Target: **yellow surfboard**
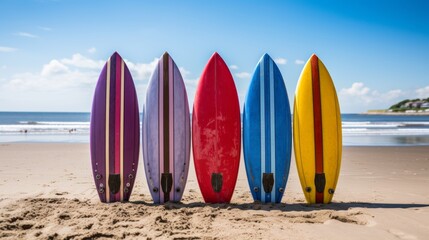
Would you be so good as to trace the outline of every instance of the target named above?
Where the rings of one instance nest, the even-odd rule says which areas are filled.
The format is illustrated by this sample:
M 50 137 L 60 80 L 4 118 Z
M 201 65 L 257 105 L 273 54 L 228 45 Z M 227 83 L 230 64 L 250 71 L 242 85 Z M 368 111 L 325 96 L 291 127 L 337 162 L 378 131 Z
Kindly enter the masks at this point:
M 316 55 L 313 54 L 303 68 L 296 90 L 294 105 L 293 122 L 293 134 L 295 158 L 302 188 L 308 203 L 327 203 L 331 202 L 337 183 L 341 164 L 342 144 L 342 133 L 340 109 L 336 92 L 333 82 L 326 68 Z

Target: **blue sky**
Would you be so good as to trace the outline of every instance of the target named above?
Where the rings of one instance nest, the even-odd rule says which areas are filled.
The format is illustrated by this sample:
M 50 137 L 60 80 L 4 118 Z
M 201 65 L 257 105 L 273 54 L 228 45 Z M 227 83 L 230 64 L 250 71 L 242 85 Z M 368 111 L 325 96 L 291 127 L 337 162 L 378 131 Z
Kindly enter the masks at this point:
M 157 59 L 167 50 L 180 68 L 186 83 L 189 97 L 192 103 L 198 78 L 212 53 L 217 50 L 229 66 L 234 78 L 242 106 L 253 70 L 262 55 L 267 53 L 276 60 L 284 78 L 292 106 L 296 84 L 305 61 L 315 52 L 325 64 L 334 80 L 339 97 L 342 112 L 346 113 L 385 108 L 404 98 L 429 97 L 429 60 L 429 1 L 374 0 L 350 1 L 175 1 L 147 1 L 21 0 L 0 0 L 0 94 L 0 111 L 90 111 L 94 88 L 103 64 L 114 51 L 118 51 L 126 60 L 134 78 L 142 109 L 147 84 Z

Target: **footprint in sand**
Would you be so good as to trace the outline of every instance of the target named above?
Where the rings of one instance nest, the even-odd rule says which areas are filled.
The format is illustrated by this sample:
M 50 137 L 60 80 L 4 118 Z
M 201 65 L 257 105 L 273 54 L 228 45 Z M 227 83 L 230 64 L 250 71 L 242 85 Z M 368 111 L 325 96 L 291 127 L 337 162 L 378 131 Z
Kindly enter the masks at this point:
M 55 195 L 60 196 L 70 194 L 67 192 L 56 192 Z
M 413 235 L 405 233 L 397 229 L 389 229 L 388 232 L 396 236 L 397 238 L 407 240 L 412 240 L 417 239 L 417 237 Z

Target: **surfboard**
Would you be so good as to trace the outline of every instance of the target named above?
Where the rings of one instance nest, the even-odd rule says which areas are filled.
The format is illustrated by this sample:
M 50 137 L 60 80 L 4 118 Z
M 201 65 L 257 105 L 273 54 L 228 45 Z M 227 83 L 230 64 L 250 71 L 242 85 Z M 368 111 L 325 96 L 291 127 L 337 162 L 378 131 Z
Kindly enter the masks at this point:
M 256 67 L 246 96 L 243 114 L 243 146 L 244 158 L 249 186 L 254 200 L 256 201 L 277 203 L 281 202 L 288 178 L 291 158 L 292 143 L 291 115 L 288 97 L 285 85 L 280 71 L 275 63 L 267 53 L 260 60 Z
M 239 165 L 241 145 L 241 130 L 239 100 L 233 78 L 226 64 L 218 53 L 214 53 L 205 67 L 199 81 L 196 92 L 194 102 L 192 120 L 192 138 L 194 162 L 198 183 L 205 202 L 210 203 L 229 203 L 232 197 L 237 179 Z
M 90 150 L 91 154 L 92 170 L 97 191 L 101 202 L 109 202 L 128 201 L 132 191 L 137 171 L 139 152 L 139 117 L 138 102 L 135 88 L 132 77 L 128 68 L 119 54 L 115 52 L 103 67 L 96 86 L 93 101 L 90 124 Z
M 160 59 L 150 79 L 146 95 L 146 100 L 143 112 L 144 112 L 142 132 L 143 140 L 143 158 L 147 182 L 154 203 L 177 202 L 181 200 L 185 187 L 187 179 L 189 166 L 191 138 L 190 125 L 190 115 L 186 89 L 180 71 L 170 56 L 166 51 Z
M 341 163 L 342 145 L 342 134 L 340 109 L 336 92 L 333 82 L 328 71 L 322 62 L 316 55 L 312 55 L 303 68 L 297 87 L 295 96 L 293 122 L 294 138 L 294 148 L 296 163 L 301 184 L 305 197 L 308 203 L 327 203 L 331 202 L 337 183 L 339 175 Z

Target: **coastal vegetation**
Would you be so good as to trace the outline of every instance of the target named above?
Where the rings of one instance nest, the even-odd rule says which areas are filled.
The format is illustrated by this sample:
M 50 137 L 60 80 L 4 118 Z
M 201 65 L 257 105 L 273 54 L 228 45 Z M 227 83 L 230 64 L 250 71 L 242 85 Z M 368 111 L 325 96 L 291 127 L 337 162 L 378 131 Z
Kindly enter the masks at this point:
M 393 105 L 388 109 L 385 111 L 390 112 L 429 112 L 429 98 L 424 99 L 420 99 L 418 98 L 416 99 L 406 99 L 399 102 Z

